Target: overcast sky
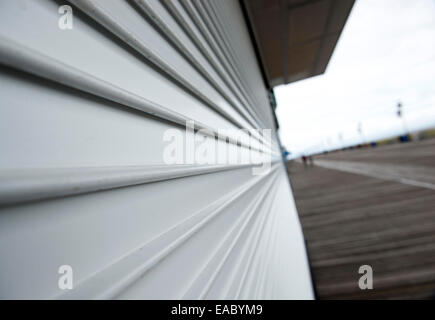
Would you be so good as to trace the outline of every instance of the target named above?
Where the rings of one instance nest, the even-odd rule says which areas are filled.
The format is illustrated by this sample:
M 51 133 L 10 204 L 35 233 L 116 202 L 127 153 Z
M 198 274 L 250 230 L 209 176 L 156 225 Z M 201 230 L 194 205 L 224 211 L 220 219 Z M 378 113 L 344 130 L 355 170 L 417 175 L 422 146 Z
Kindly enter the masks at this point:
M 365 141 L 375 140 L 403 133 L 404 125 L 396 114 L 398 100 L 402 102 L 405 124 L 411 131 L 435 126 L 435 0 L 357 0 L 325 73 L 326 74 L 285 86 L 278 86 L 275 90 L 278 105 L 277 114 L 280 125 L 280 134 L 283 145 L 296 156 L 336 148 L 342 145 L 350 145 Z M 361 123 L 362 134 L 358 134 L 358 123 Z

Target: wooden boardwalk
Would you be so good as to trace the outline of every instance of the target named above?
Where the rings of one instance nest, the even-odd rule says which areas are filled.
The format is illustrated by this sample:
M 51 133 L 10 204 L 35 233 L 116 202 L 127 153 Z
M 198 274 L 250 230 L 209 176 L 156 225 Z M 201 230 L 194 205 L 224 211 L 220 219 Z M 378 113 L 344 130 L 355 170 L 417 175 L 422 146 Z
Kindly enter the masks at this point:
M 349 151 L 326 155 L 314 159 L 314 166 L 303 166 L 300 162 L 288 162 L 288 170 L 306 241 L 318 298 L 323 299 L 397 299 L 405 298 L 418 299 L 435 297 L 435 190 L 417 186 L 377 177 L 369 172 L 372 167 L 368 166 L 368 174 L 357 174 L 334 169 L 329 169 L 316 165 L 316 160 L 329 161 L 342 161 L 391 166 L 393 175 L 402 174 L 405 167 L 407 179 L 415 172 L 426 172 L 427 178 L 415 174 L 414 180 L 430 182 L 435 178 L 435 140 L 415 143 L 401 144 L 365 150 Z M 373 267 L 374 290 L 361 290 L 358 286 L 358 270 L 361 265 L 369 265 Z

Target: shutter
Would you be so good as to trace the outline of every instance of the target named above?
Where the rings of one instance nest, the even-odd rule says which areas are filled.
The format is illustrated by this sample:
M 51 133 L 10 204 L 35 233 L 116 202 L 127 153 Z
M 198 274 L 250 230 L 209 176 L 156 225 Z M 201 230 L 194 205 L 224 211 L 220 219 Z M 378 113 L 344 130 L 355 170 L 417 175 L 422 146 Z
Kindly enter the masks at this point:
M 1 95 L 0 118 L 0 298 L 50 298 L 67 299 L 226 298 L 231 299 L 312 298 L 312 291 L 303 238 L 289 184 L 280 155 L 272 111 L 239 2 L 234 0 L 132 0 L 72 0 L 67 3 L 73 10 L 73 29 L 64 31 L 58 27 L 60 1 L 2 0 L 0 6 L 0 73 Z M 221 129 L 272 128 L 272 140 L 270 145 L 263 135 L 253 132 L 251 138 L 260 147 L 262 141 L 272 154 L 272 168 L 266 175 L 253 175 L 253 164 L 188 164 L 166 165 L 163 157 L 167 144 L 163 135 L 174 128 L 188 139 L 184 123 L 193 119 L 196 129 L 206 129 L 212 134 Z M 72 266 L 74 289 L 62 291 L 58 285 L 61 265 Z M 215 143 L 231 145 L 239 151 L 248 147 L 230 135 Z

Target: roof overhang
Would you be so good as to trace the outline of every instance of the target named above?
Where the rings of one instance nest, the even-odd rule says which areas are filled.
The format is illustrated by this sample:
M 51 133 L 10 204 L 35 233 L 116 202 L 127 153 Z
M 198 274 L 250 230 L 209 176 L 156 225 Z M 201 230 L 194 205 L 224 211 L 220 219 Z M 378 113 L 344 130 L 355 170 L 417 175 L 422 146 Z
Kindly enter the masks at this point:
M 266 79 L 270 87 L 294 82 L 324 73 L 352 8 L 355 0 L 242 0 L 247 11 L 251 28 L 253 33 Z

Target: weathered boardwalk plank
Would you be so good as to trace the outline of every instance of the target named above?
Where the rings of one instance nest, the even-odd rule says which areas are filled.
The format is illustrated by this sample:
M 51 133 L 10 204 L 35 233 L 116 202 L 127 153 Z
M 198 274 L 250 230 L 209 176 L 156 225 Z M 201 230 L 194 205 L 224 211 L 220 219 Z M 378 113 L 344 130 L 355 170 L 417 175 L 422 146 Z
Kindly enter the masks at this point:
M 314 166 L 305 167 L 298 162 L 288 162 L 288 170 L 306 241 L 318 297 L 322 299 L 389 299 L 408 298 L 415 299 L 435 297 L 435 190 L 379 179 L 373 177 Z M 413 143 L 373 149 L 352 151 L 322 156 L 324 160 L 356 161 L 360 162 L 415 166 L 427 170 L 428 174 L 435 173 L 435 141 Z M 371 265 L 374 273 L 374 290 L 361 290 L 358 286 L 358 270 L 361 265 Z

